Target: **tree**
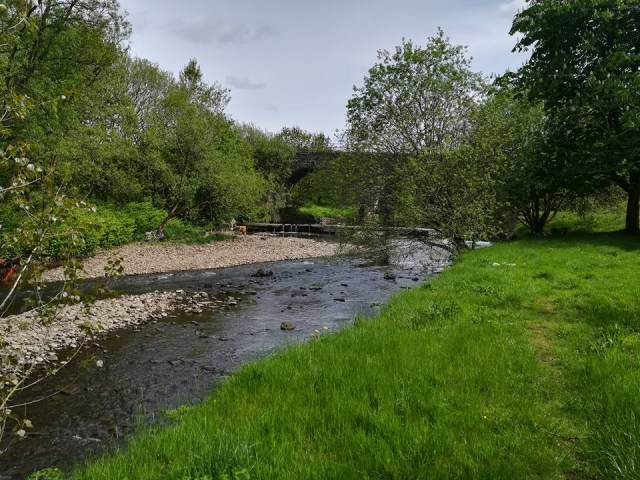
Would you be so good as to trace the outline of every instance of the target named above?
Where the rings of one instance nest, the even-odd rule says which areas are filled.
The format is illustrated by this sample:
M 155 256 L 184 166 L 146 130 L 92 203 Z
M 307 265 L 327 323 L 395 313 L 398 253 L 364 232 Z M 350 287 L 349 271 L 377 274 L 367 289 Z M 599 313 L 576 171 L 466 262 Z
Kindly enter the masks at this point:
M 203 170 L 218 139 L 216 138 L 225 121 L 221 114 L 229 100 L 226 91 L 221 90 L 214 94 L 215 85 L 209 86 L 204 82 L 202 72 L 195 61 L 191 60 L 180 73 L 178 82 L 170 88 L 164 100 L 160 118 L 156 119 L 163 132 L 163 150 L 171 184 L 165 185 L 164 197 L 170 212 L 157 229 L 162 231 L 170 219 L 186 212 L 194 207 L 193 203 L 198 190 L 211 176 L 205 176 Z M 215 198 L 205 198 L 200 202 L 215 202 Z
M 322 133 L 313 133 L 305 131 L 297 126 L 292 127 L 283 127 L 282 130 L 275 136 L 285 142 L 286 144 L 295 149 L 296 153 L 303 152 L 318 152 L 331 150 L 331 139 Z
M 48 243 L 60 238 L 60 230 L 68 235 L 66 239 L 70 244 L 78 241 L 73 228 L 57 228 L 69 221 L 75 213 L 88 208 L 85 203 L 71 199 L 55 181 L 52 169 L 32 141 L 37 135 L 30 136 L 26 125 L 44 112 L 56 123 L 58 107 L 65 108 L 59 85 L 53 86 L 55 78 L 50 78 L 48 69 L 57 67 L 50 56 L 63 39 L 91 30 L 101 18 L 104 11 L 90 9 L 102 5 L 97 2 L 55 2 L 42 0 L 36 3 L 29 1 L 10 1 L 0 6 L 0 74 L 3 103 L 0 109 L 0 249 L 0 255 L 10 258 L 13 265 L 19 263 L 22 268 L 11 281 L 11 287 L 0 298 L 0 318 L 4 318 L 18 288 L 29 285 L 33 290 L 33 300 L 23 306 L 37 311 L 44 326 L 55 318 L 61 305 L 78 301 L 79 297 L 74 287 L 81 264 L 68 257 L 65 267 L 65 281 L 50 298 L 44 298 L 41 289 L 41 268 L 36 264 L 45 256 L 44 251 Z M 23 437 L 32 423 L 13 412 L 10 402 L 16 392 L 29 388 L 27 380 L 36 367 L 23 365 L 13 373 L 5 368 L 13 359 L 4 350 L 0 363 L 0 441 L 8 429 L 13 428 L 17 438 Z M 74 76 L 62 75 L 56 79 L 62 84 Z M 69 52 L 68 58 L 77 59 L 74 54 L 80 52 Z
M 164 160 L 162 175 L 158 177 L 154 188 L 170 212 L 157 229 L 162 230 L 173 217 L 195 213 L 204 215 L 210 220 L 221 221 L 224 216 L 251 216 L 256 214 L 255 208 L 264 192 L 264 183 L 255 171 L 250 147 L 233 128 L 233 123 L 222 114 L 229 100 L 228 91 L 215 84 L 207 84 L 196 62 L 192 60 L 180 73 L 178 82 L 169 89 L 165 98 L 154 130 L 159 137 L 160 154 Z
M 493 173 L 495 180 L 494 188 L 499 210 L 495 215 L 504 217 L 503 229 L 511 231 L 514 218 L 527 227 L 533 235 L 543 233 L 547 222 L 553 219 L 559 210 L 575 197 L 575 194 L 564 187 L 561 176 L 554 174 L 553 170 L 557 164 L 552 146 L 548 144 L 544 111 L 540 104 L 532 104 L 525 96 L 508 87 L 495 87 L 473 118 L 471 135 L 475 161 L 485 164 Z
M 282 137 L 263 130 L 252 124 L 236 125 L 237 133 L 251 146 L 253 153 L 254 167 L 264 178 L 267 191 L 262 203 L 268 208 L 270 221 L 277 221 L 279 217 L 279 212 L 286 202 L 288 190 L 288 183 L 295 160 L 296 149 L 286 142 Z
M 556 150 L 556 171 L 561 171 L 566 184 L 575 189 L 582 188 L 586 185 L 596 187 L 605 182 L 613 182 L 627 193 L 626 232 L 640 233 L 640 44 L 638 34 L 640 27 L 640 4 L 635 0 L 529 0 L 527 8 L 515 17 L 510 33 L 523 35 L 514 50 L 521 51 L 532 50 L 531 59 L 516 73 L 521 83 L 528 91 L 531 98 L 543 103 L 548 120 L 547 128 L 549 137 Z
M 347 177 L 358 194 L 361 209 L 375 214 L 380 226 L 412 226 L 429 227 L 437 231 L 440 237 L 458 243 L 462 237 L 484 235 L 488 232 L 491 197 L 488 184 L 491 180 L 482 165 L 470 159 L 468 146 L 472 116 L 484 94 L 485 88 L 483 76 L 470 70 L 470 60 L 465 55 L 465 47 L 452 45 L 440 29 L 437 36 L 429 39 L 425 48 L 404 40 L 393 53 L 383 50 L 378 52 L 379 61 L 370 69 L 362 87 L 354 87 L 354 94 L 347 104 L 347 129 L 342 148 L 351 152 L 345 159 L 351 167 Z
M 276 188 L 283 188 L 284 184 L 291 174 L 291 169 L 295 160 L 296 148 L 289 143 L 282 135 L 275 135 L 269 132 L 265 131 L 254 125 L 244 124 L 236 127 L 242 137 L 250 144 L 254 151 L 253 155 L 256 169 L 264 175 L 268 180 L 273 181 Z

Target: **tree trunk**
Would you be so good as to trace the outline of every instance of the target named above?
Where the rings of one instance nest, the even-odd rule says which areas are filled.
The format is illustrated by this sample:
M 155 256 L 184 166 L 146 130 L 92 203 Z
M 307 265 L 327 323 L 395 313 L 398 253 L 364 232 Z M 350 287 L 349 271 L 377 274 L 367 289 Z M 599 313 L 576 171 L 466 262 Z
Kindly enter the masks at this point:
M 157 232 L 163 232 L 165 227 L 171 219 L 175 217 L 182 212 L 177 210 L 179 205 L 179 201 L 178 203 L 176 203 L 172 209 L 168 214 L 162 221 L 159 226 L 157 230 Z
M 218 200 L 214 199 L 215 200 L 208 200 L 196 203 L 192 205 L 188 205 L 180 209 L 178 209 L 180 202 L 176 203 L 169 213 L 163 220 L 160 224 L 157 231 L 162 232 L 170 220 L 178 216 L 187 212 L 192 209 L 205 205 L 209 204 L 210 205 L 214 204 L 218 204 Z
M 640 233 L 640 185 L 636 181 L 635 185 L 632 185 L 628 192 L 628 199 L 626 215 L 626 221 L 625 232 L 633 234 Z

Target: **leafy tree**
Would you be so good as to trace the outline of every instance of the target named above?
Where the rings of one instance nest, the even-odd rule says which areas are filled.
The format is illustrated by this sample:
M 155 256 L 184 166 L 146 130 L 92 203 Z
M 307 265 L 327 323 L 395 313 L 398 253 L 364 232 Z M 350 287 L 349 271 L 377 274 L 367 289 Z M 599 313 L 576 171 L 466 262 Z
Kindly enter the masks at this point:
M 253 149 L 253 155 L 255 162 L 255 168 L 264 175 L 264 177 L 272 181 L 278 186 L 283 186 L 291 173 L 291 169 L 295 159 L 295 148 L 280 135 L 275 135 L 269 132 L 265 131 L 254 125 L 244 124 L 236 127 L 242 137 L 250 144 Z
M 468 146 L 472 116 L 485 91 L 483 76 L 470 70 L 470 61 L 465 55 L 465 47 L 451 45 L 440 29 L 437 36 L 430 38 L 425 48 L 404 40 L 393 53 L 383 50 L 378 52 L 379 61 L 370 69 L 362 87 L 354 87 L 354 94 L 347 106 L 347 130 L 342 147 L 352 153 L 344 157 L 350 172 L 346 177 L 359 197 L 360 210 L 372 212 L 381 226 L 420 226 L 435 229 L 440 237 L 456 242 L 466 236 L 485 235 L 490 228 L 491 178 L 481 164 L 470 160 Z
M 71 183 L 82 192 L 91 192 L 94 197 L 120 205 L 133 201 L 153 199 L 157 205 L 164 206 L 165 198 L 157 195 L 157 185 L 167 181 L 168 169 L 162 156 L 163 134 L 166 128 L 162 121 L 167 96 L 176 83 L 172 74 L 161 70 L 157 65 L 145 60 L 123 56 L 110 69 L 108 82 L 101 82 L 99 94 L 94 97 L 96 103 L 104 107 L 87 115 L 93 120 L 90 124 L 83 124 L 66 135 L 68 141 L 64 149 L 68 156 L 73 154 L 72 162 L 75 166 Z
M 273 221 L 279 218 L 279 212 L 286 202 L 288 190 L 288 183 L 295 160 L 296 149 L 286 142 L 282 137 L 263 130 L 253 124 L 244 124 L 235 126 L 240 135 L 252 148 L 255 169 L 264 177 L 267 191 L 262 203 L 266 206 L 269 213 L 269 218 Z
M 518 72 L 519 79 L 528 90 L 532 98 L 542 102 L 548 119 L 548 135 L 556 150 L 556 171 L 562 171 L 563 179 L 574 189 L 582 189 L 585 185 L 596 187 L 605 182 L 614 182 L 627 193 L 626 232 L 640 233 L 640 157 L 637 152 L 640 145 L 640 45 L 637 40 L 640 26 L 640 4 L 635 0 L 528 0 L 528 7 L 515 17 L 511 33 L 523 35 L 514 50 L 521 51 L 532 50 L 531 58 Z
M 493 91 L 473 117 L 473 126 L 471 135 L 474 161 L 483 163 L 488 170 L 492 171 L 495 182 L 494 186 L 498 210 L 495 215 L 504 219 L 503 230 L 511 230 L 514 218 L 524 225 L 534 234 L 542 234 L 548 221 L 552 220 L 561 208 L 565 206 L 575 197 L 574 193 L 564 187 L 561 176 L 552 174 L 556 165 L 554 149 L 547 142 L 545 115 L 540 104 L 533 104 L 510 88 L 498 88 Z
M 161 231 L 171 218 L 196 212 L 205 213 L 212 220 L 221 220 L 220 216 L 235 215 L 243 213 L 248 216 L 257 213 L 248 211 L 250 205 L 256 206 L 260 197 L 264 192 L 264 187 L 253 167 L 250 148 L 233 129 L 233 123 L 221 114 L 229 100 L 228 92 L 216 84 L 207 85 L 196 62 L 192 60 L 180 74 L 178 82 L 170 88 L 164 100 L 156 129 L 161 137 L 160 147 L 165 167 L 164 175 L 155 188 L 165 200 L 169 213 L 159 226 Z
M 30 147 L 30 157 L 50 172 L 52 181 L 62 188 L 63 193 L 85 195 L 96 188 L 95 180 L 106 183 L 100 167 L 111 153 L 127 151 L 115 130 L 113 120 L 122 114 L 120 107 L 122 95 L 114 87 L 113 66 L 122 56 L 130 26 L 119 12 L 117 2 L 110 0 L 82 0 L 76 1 L 44 0 L 37 2 L 11 2 L 5 14 L 20 24 L 11 41 L 0 46 L 0 87 L 5 95 L 19 90 L 38 106 L 22 119 L 13 122 L 5 138 L 8 142 L 18 141 L 27 142 Z M 19 5 L 25 5 L 24 15 L 18 14 Z
M 281 131 L 277 134 L 277 138 L 282 139 L 286 144 L 295 149 L 296 153 L 303 152 L 319 152 L 331 150 L 331 139 L 322 133 L 313 133 L 305 131 L 297 126 L 292 127 L 283 127 Z
M 72 200 L 55 181 L 51 164 L 47 163 L 40 147 L 34 140 L 42 140 L 41 131 L 31 132 L 27 127 L 34 117 L 51 119 L 41 124 L 45 128 L 58 121 L 57 112 L 65 107 L 59 86 L 77 77 L 63 65 L 56 65 L 54 53 L 70 38 L 92 30 L 105 11 L 90 9 L 102 5 L 98 2 L 43 2 L 10 1 L 0 6 L 0 74 L 3 103 L 0 111 L 0 254 L 11 259 L 11 263 L 19 262 L 22 268 L 11 281 L 11 288 L 0 296 L 0 317 L 4 317 L 17 289 L 28 285 L 33 287 L 33 300 L 23 306 L 37 310 L 44 325 L 56 317 L 61 305 L 77 301 L 79 297 L 74 287 L 81 264 L 68 257 L 65 266 L 65 282 L 45 303 L 40 290 L 42 268 L 37 265 L 46 257 L 47 247 L 62 237 L 70 244 L 79 243 L 74 227 L 67 227 L 78 212 L 88 209 L 85 203 Z M 13 428 L 17 438 L 23 437 L 31 422 L 13 413 L 10 401 L 17 391 L 28 388 L 26 381 L 35 369 L 33 365 L 8 375 L 6 368 L 0 368 L 0 441 L 8 428 Z M 3 356 L 0 366 L 4 367 L 11 359 Z M 68 59 L 78 60 L 74 52 L 69 52 Z M 52 70 L 60 74 L 57 78 L 51 78 Z

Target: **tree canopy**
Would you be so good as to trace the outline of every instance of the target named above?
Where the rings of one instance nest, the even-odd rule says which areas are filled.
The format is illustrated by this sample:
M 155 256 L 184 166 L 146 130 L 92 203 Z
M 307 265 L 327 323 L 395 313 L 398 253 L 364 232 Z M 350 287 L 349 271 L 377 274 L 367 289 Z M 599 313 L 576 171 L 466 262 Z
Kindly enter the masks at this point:
M 570 188 L 577 190 L 614 182 L 628 194 L 626 230 L 632 233 L 639 233 L 640 193 L 640 41 L 640 4 L 635 0 L 529 0 L 527 8 L 515 17 L 511 33 L 523 35 L 514 49 L 520 51 L 531 50 L 531 58 L 517 73 L 518 80 L 531 98 L 541 102 L 548 118 L 547 127 L 548 139 L 556 147 L 556 171 L 560 171 Z
M 433 228 L 442 236 L 452 242 L 469 235 L 480 235 L 489 228 L 488 215 L 492 201 L 488 183 L 490 179 L 483 165 L 469 158 L 469 146 L 472 117 L 485 93 L 486 86 L 482 75 L 472 71 L 465 47 L 451 44 L 440 29 L 437 36 L 430 38 L 424 48 L 405 40 L 393 53 L 383 50 L 378 52 L 378 62 L 369 71 L 361 87 L 354 87 L 354 93 L 347 105 L 347 126 L 344 149 L 350 152 L 344 159 L 350 167 L 345 176 L 358 196 L 361 212 L 368 212 L 384 225 L 420 226 Z

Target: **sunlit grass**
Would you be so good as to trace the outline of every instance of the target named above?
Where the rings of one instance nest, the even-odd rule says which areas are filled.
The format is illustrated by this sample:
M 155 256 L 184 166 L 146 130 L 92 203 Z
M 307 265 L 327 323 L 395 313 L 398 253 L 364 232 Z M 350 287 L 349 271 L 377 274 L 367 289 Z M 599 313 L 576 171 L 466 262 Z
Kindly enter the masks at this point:
M 212 479 L 235 478 L 278 479 L 338 479 L 391 478 L 403 479 L 498 478 L 640 478 L 640 368 L 640 289 L 637 279 L 640 266 L 640 241 L 612 233 L 527 239 L 464 254 L 455 265 L 429 284 L 395 297 L 378 317 L 332 335 L 321 333 L 306 345 L 292 347 L 239 370 L 202 405 L 173 414 L 173 427 L 147 430 L 120 453 L 102 459 L 76 472 L 74 479 Z
M 349 220 L 355 218 L 357 215 L 357 208 L 338 208 L 315 205 L 308 205 L 298 209 L 301 213 L 312 216 L 318 221 L 322 218 L 331 218 L 339 220 Z

